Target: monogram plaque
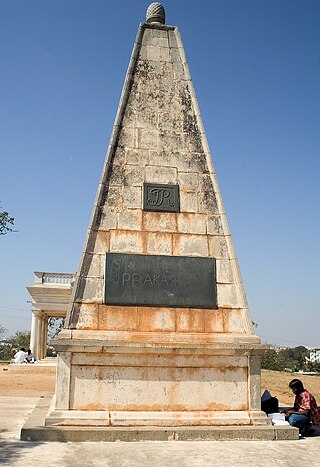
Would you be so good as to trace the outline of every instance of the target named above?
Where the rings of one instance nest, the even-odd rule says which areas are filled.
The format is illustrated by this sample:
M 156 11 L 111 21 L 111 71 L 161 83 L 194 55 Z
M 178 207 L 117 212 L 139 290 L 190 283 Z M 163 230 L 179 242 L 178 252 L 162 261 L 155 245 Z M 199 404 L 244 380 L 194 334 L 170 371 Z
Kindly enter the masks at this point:
M 215 258 L 154 255 L 147 255 L 116 253 L 106 253 L 105 294 L 105 304 L 164 306 L 174 307 L 217 308 L 216 273 Z
M 147 211 L 179 212 L 180 208 L 179 191 L 179 185 L 155 184 L 148 183 L 144 183 L 143 209 Z

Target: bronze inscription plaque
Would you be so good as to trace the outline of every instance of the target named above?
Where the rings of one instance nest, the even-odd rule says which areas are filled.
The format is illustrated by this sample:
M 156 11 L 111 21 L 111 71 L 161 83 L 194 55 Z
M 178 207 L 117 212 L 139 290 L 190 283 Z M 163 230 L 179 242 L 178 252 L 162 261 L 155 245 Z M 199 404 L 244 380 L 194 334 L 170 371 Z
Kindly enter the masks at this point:
M 179 212 L 180 208 L 179 191 L 179 186 L 177 185 L 158 184 L 144 183 L 143 188 L 143 209 L 147 211 Z
M 127 254 L 117 253 L 106 253 L 105 294 L 105 304 L 162 306 L 179 307 L 194 307 L 217 308 L 216 279 L 216 270 L 215 259 L 211 258 L 175 256 Z

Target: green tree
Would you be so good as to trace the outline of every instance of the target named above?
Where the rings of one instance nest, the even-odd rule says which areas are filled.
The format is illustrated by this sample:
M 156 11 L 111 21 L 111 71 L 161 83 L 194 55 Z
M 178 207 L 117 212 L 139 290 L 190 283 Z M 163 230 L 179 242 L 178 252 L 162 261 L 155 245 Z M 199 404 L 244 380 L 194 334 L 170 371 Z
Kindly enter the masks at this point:
M 284 371 L 286 367 L 286 362 L 283 357 L 279 350 L 273 349 L 269 349 L 262 355 L 261 362 L 261 368 L 276 371 Z
M 28 349 L 30 345 L 30 331 L 17 331 L 14 335 L 8 338 L 7 341 L 10 345 L 11 344 L 13 349 L 18 350 L 22 347 Z
M 304 370 L 306 365 L 306 361 L 305 357 L 309 357 L 310 352 L 309 351 L 306 347 L 302 346 L 297 346 L 299 347 L 289 348 L 283 349 L 280 351 L 283 357 L 286 362 L 286 368 L 290 369 L 291 371 L 295 371 Z
M 45 354 L 49 357 L 56 356 L 56 352 L 55 348 L 51 345 L 51 340 L 56 338 L 61 330 L 63 329 L 64 325 L 64 318 L 60 318 L 50 317 L 48 321 L 48 333 L 49 343 L 47 347 L 47 354 Z
M 0 235 L 4 235 L 8 233 L 9 232 L 14 232 L 16 231 L 12 228 L 14 225 L 14 218 L 9 216 L 9 213 L 6 211 L 2 211 L 1 208 L 1 204 L 0 206 Z
M 0 348 L 0 360 L 11 360 L 14 356 L 17 351 L 23 346 L 27 351 L 30 345 L 30 331 L 17 331 L 14 335 L 6 339 L 2 340 Z
M 262 355 L 261 362 L 261 367 L 265 369 L 277 371 L 290 371 L 294 372 L 306 369 L 306 361 L 305 357 L 309 357 L 309 353 L 308 349 L 303 346 L 299 346 L 294 348 L 278 349 L 280 350 L 273 349 L 269 349 Z
M 51 340 L 57 337 L 60 331 L 63 329 L 64 325 L 64 318 L 60 318 L 50 317 L 48 321 L 48 334 L 49 340 Z

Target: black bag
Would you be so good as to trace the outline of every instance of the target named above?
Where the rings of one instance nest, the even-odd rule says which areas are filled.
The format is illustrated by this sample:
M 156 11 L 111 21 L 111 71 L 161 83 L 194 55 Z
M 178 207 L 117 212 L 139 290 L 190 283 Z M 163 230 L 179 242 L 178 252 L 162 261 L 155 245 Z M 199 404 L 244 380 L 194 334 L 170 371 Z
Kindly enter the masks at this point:
M 272 397 L 268 399 L 267 400 L 261 401 L 261 410 L 265 412 L 267 414 L 273 413 L 277 413 L 279 410 L 279 402 L 277 398 L 276 397 Z

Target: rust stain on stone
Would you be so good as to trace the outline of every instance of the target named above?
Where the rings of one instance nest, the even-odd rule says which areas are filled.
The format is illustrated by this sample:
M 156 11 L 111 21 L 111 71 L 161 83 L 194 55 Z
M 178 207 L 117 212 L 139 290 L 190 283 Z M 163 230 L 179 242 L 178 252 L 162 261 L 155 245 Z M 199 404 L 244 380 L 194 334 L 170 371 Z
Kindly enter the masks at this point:
M 94 329 L 98 329 L 98 305 L 96 304 L 91 304 L 87 303 L 89 304 L 77 304 L 78 312 L 78 319 L 76 327 L 76 329 L 87 330 Z
M 106 405 L 102 404 L 98 404 L 91 403 L 84 405 L 73 404 L 75 405 L 71 408 L 71 410 L 75 410 L 92 411 L 106 411 Z
M 137 331 L 137 307 L 110 306 L 104 306 L 99 308 L 99 329 L 102 330 L 133 331 Z
M 221 333 L 224 331 L 223 326 L 223 317 L 221 311 L 222 310 L 207 310 L 204 316 L 205 328 L 205 332 L 208 333 Z
M 228 308 L 224 308 L 222 313 L 224 326 L 224 332 L 229 333 L 235 332 L 234 326 L 231 325 L 231 320 L 232 316 L 230 316 L 234 313 L 238 313 L 237 323 L 239 327 L 241 322 L 240 309 Z M 239 332 L 239 330 L 236 331 Z
M 172 415 L 178 419 L 184 417 L 189 413 L 187 412 L 201 411 L 201 418 L 209 418 L 213 416 L 211 412 L 230 411 L 244 411 L 248 410 L 248 404 L 243 404 L 235 407 L 231 407 L 227 405 L 212 402 L 204 406 L 195 407 L 185 404 L 179 404 L 175 403 L 169 404 L 117 404 L 94 404 L 92 403 L 84 405 L 80 405 L 76 404 L 73 408 L 73 410 L 93 411 L 101 411 L 142 412 L 178 412 Z
M 168 331 L 175 331 L 175 311 L 173 308 L 153 307 L 138 307 L 138 313 L 139 331 L 148 332 L 161 331 L 159 332 Z
M 186 308 L 180 308 L 176 310 L 176 332 L 204 332 L 205 327 L 204 320 L 204 310 L 200 309 Z

